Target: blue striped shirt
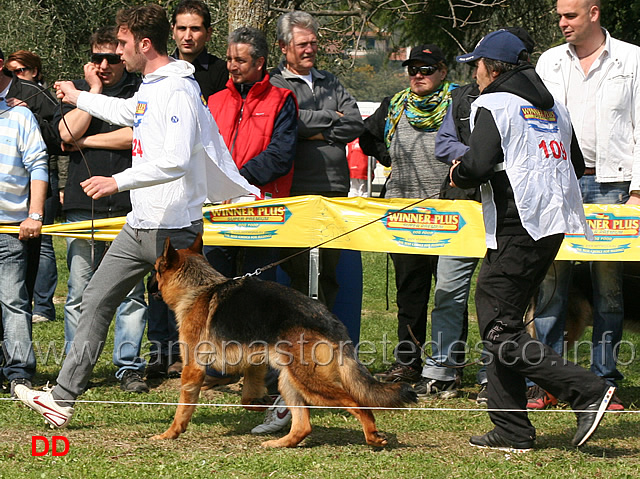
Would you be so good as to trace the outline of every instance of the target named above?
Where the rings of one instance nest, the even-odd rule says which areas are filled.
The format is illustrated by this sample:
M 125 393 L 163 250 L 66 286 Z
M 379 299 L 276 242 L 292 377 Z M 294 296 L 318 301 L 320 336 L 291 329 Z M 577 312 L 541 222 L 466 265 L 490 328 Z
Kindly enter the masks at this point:
M 45 144 L 41 135 L 37 122 L 29 109 L 21 106 L 10 109 L 4 100 L 0 102 L 0 148 L 0 223 L 16 223 L 22 221 L 28 217 L 30 184 L 30 180 L 40 180 L 48 182 L 48 157 Z

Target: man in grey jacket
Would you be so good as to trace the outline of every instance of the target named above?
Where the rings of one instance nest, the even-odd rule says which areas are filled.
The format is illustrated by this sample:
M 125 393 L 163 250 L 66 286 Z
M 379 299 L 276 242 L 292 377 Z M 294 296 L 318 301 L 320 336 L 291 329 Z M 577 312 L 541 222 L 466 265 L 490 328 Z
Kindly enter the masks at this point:
M 364 130 L 363 121 L 355 100 L 331 73 L 314 69 L 318 47 L 317 38 L 318 24 L 310 14 L 296 10 L 280 17 L 277 28 L 279 46 L 285 58 L 270 74 L 272 85 L 294 91 L 299 106 L 298 137 L 290 196 L 317 195 L 328 197 L 347 197 L 350 185 L 349 169 L 346 155 L 346 144 L 357 138 Z M 317 298 L 332 311 L 339 288 L 336 271 L 340 255 L 340 250 L 323 249 L 320 254 L 320 272 Z M 309 254 L 301 254 L 286 261 L 282 266 L 291 279 L 291 287 L 309 295 Z M 272 433 L 281 429 L 289 423 L 291 416 L 279 396 L 273 406 L 267 409 L 264 422 L 251 431 L 255 434 Z M 286 257 L 294 253 L 292 249 L 282 249 L 282 255 Z
M 271 83 L 276 86 L 289 89 L 295 93 L 299 105 L 298 138 L 291 195 L 296 196 L 313 194 L 328 197 L 346 197 L 349 190 L 349 171 L 346 156 L 346 144 L 355 139 L 364 131 L 363 121 L 355 100 L 331 73 L 314 69 L 318 46 L 317 39 L 318 24 L 312 16 L 305 12 L 295 11 L 284 15 L 279 19 L 277 31 L 280 49 L 285 57 L 278 67 L 271 72 Z M 319 298 L 331 311 L 338 289 L 335 272 L 340 252 L 324 249 L 321 255 Z M 308 294 L 308 255 L 301 255 L 284 263 L 283 267 L 291 279 L 293 288 Z

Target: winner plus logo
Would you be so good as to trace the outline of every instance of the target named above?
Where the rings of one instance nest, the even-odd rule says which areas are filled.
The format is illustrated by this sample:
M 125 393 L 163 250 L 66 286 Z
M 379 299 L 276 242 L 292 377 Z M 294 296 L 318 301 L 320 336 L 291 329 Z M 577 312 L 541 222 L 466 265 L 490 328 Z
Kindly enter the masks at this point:
M 219 230 L 218 233 L 228 239 L 252 241 L 257 242 L 269 239 L 278 234 L 277 228 L 285 224 L 292 214 L 287 207 L 283 205 L 271 205 L 269 206 L 252 206 L 228 208 L 216 208 L 205 212 L 204 215 L 205 220 L 214 225 L 228 225 L 229 230 Z M 275 229 L 264 230 L 271 227 Z M 248 230 L 250 231 L 244 232 L 240 230 Z
M 441 233 L 445 232 L 452 233 L 457 233 L 464 225 L 464 221 L 458 212 L 439 212 L 431 208 L 415 208 L 417 209 L 394 212 L 387 212 L 388 216 L 385 219 L 385 226 L 390 230 L 402 230 L 409 231 L 415 234 L 432 234 L 436 232 Z
M 443 234 L 456 234 L 465 226 L 465 221 L 458 212 L 446 212 L 438 211 L 432 208 L 415 208 L 410 210 L 398 211 L 387 211 L 388 216 L 383 221 L 387 230 L 399 234 L 394 236 L 394 241 L 401 245 L 414 248 L 439 248 L 449 244 L 450 238 L 442 238 Z M 412 236 L 407 239 L 406 235 Z M 405 236 L 400 236 L 403 232 Z
M 618 217 L 612 214 L 602 213 L 601 214 L 591 215 L 586 219 L 588 223 L 597 239 L 600 240 L 608 241 L 614 238 L 634 237 L 638 237 L 640 228 L 640 219 L 632 217 Z
M 587 216 L 587 222 L 594 234 L 594 241 L 586 244 L 571 243 L 572 249 L 577 252 L 592 255 L 609 255 L 622 253 L 629 249 L 632 245 L 631 240 L 639 237 L 640 231 L 640 218 L 631 216 L 617 216 L 612 213 L 599 212 Z M 576 238 L 584 235 L 566 235 Z

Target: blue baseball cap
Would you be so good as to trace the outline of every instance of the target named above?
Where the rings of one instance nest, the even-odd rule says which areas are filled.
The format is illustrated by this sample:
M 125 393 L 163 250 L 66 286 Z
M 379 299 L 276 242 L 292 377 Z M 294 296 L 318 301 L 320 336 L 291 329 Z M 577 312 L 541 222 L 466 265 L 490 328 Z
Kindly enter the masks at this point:
M 472 52 L 456 57 L 456 61 L 462 63 L 467 63 L 476 61 L 482 58 L 486 58 L 513 64 L 518 64 L 518 58 L 521 52 L 526 50 L 524 43 L 515 35 L 505 30 L 499 30 L 488 34 L 480 40 Z

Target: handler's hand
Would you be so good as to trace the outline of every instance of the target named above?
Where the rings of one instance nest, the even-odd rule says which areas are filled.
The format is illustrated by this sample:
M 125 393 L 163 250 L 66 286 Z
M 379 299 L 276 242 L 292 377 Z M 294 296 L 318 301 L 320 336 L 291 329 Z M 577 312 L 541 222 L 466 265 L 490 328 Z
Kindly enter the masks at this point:
M 317 133 L 313 135 L 313 136 L 305 138 L 306 140 L 313 141 L 325 141 L 325 138 L 323 134 L 321 133 Z
M 27 240 L 37 238 L 40 234 L 42 226 L 42 222 L 34 220 L 30 218 L 26 218 L 20 225 L 19 234 L 19 240 Z
M 640 195 L 639 195 L 636 193 L 632 193 L 629 198 L 626 204 L 629 205 L 640 205 Z
M 450 182 L 450 186 L 455 187 L 457 187 L 456 186 L 452 178 L 453 172 L 456 167 L 460 164 L 460 160 L 456 160 L 453 160 L 452 165 L 450 169 L 449 176 Z
M 24 102 L 23 101 L 16 98 L 6 98 L 5 100 L 8 106 L 10 107 L 23 106 L 28 108 L 28 105 Z
M 118 191 L 118 187 L 116 181 L 111 177 L 94 176 L 80 183 L 80 184 L 86 194 L 94 200 L 117 193 Z
M 70 81 L 59 81 L 54 83 L 54 87 L 56 91 L 56 98 L 61 99 L 65 103 L 71 104 L 75 106 L 77 103 L 77 99 L 79 95 L 80 91 L 76 89 L 74 84 Z

